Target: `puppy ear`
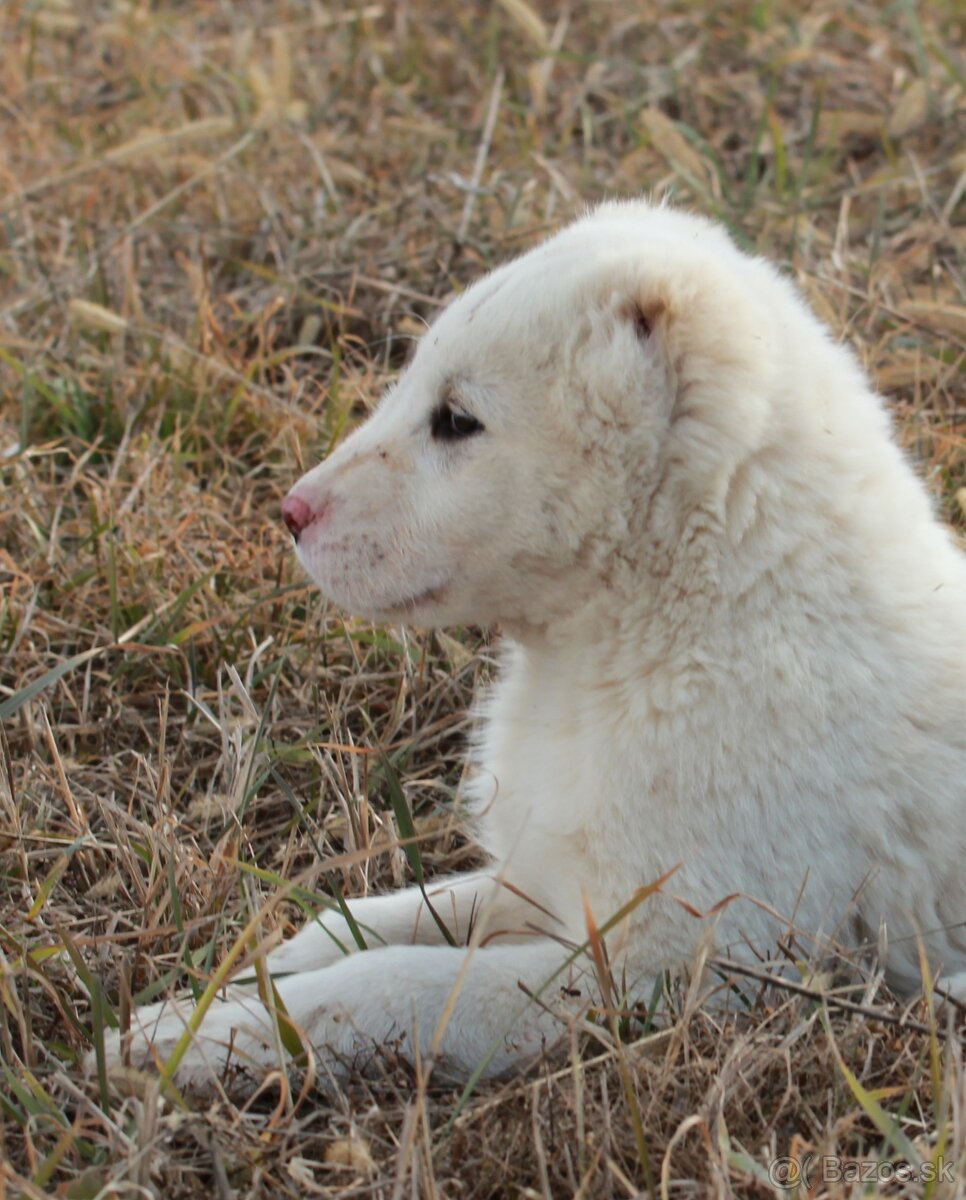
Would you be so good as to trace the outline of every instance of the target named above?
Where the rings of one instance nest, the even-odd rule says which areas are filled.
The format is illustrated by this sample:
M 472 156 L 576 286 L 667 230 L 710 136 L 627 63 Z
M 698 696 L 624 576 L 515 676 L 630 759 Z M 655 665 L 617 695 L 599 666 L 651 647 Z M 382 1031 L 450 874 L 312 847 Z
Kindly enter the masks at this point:
M 622 319 L 632 324 L 638 340 L 642 343 L 648 342 L 657 330 L 660 322 L 666 318 L 667 307 L 664 302 L 657 300 L 650 300 L 646 301 L 635 299 L 624 304 L 620 313 Z
M 766 433 L 773 394 L 780 385 L 781 365 L 774 348 L 781 343 L 771 332 L 775 319 L 764 297 L 757 296 L 727 263 L 688 262 L 674 275 L 647 280 L 624 311 L 638 338 L 648 349 L 650 393 L 662 400 L 667 421 L 664 449 L 668 465 L 663 484 L 672 509 L 683 515 L 697 505 L 718 508 L 723 504 L 735 472 L 759 447 Z

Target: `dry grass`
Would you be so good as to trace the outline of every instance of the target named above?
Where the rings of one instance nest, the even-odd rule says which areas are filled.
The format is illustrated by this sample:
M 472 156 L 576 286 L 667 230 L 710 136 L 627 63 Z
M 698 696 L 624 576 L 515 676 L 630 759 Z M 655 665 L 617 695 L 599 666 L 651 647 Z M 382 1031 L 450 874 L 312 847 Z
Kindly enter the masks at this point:
M 334 1099 L 267 1092 L 243 1108 L 224 1098 L 194 1111 L 161 1101 L 153 1084 L 122 1098 L 84 1080 L 78 1063 L 99 1020 L 189 979 L 203 981 L 282 878 L 298 877 L 308 896 L 396 886 L 409 872 L 389 801 L 388 770 L 402 780 L 428 871 L 461 867 L 472 858 L 453 817 L 465 707 L 488 662 L 486 637 L 372 628 L 336 615 L 301 579 L 276 513 L 287 484 L 371 406 L 427 317 L 459 285 L 555 226 L 584 202 L 612 193 L 671 191 L 790 267 L 821 314 L 854 345 L 878 379 L 949 520 L 962 522 L 955 495 L 966 482 L 964 364 L 966 349 L 966 82 L 964 12 L 956 0 L 803 6 L 788 0 L 692 5 L 683 0 L 613 0 L 538 13 L 522 0 L 376 4 L 342 11 L 310 1 L 8 0 L 0 15 L 0 952 L 0 1196 L 489 1196 L 774 1195 L 763 1166 L 777 1156 L 810 1151 L 866 1159 L 943 1155 L 958 1181 L 883 1186 L 890 1195 L 963 1196 L 966 1102 L 961 1037 L 919 1002 L 910 1011 L 926 1033 L 790 994 L 768 995 L 723 1027 L 681 1001 L 656 1031 L 629 1023 L 623 1047 L 585 1046 L 512 1084 L 480 1086 L 464 1100 L 397 1068 Z M 818 1181 L 813 1196 L 866 1194 L 865 1187 Z M 853 998 L 888 1009 L 893 1003 L 872 980 Z M 265 918 L 265 929 L 299 920 L 292 906 Z M 329 861 L 344 850 L 367 852 L 338 869 Z

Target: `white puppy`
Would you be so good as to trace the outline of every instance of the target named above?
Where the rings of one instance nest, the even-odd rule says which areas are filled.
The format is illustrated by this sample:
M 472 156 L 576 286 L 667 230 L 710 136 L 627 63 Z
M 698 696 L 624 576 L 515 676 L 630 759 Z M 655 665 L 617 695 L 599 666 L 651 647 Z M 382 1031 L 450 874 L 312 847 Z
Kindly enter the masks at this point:
M 773 953 L 777 937 L 823 935 L 848 948 L 879 945 L 896 986 L 919 987 L 919 946 L 957 992 L 966 981 L 966 565 L 893 439 L 887 413 L 849 352 L 833 342 L 788 282 L 766 263 L 741 253 L 718 227 L 676 211 L 634 203 L 605 205 L 468 289 L 423 337 L 412 364 L 370 420 L 291 490 L 282 510 L 306 570 L 338 605 L 359 615 L 426 626 L 499 622 L 507 636 L 501 678 L 485 703 L 469 798 L 490 869 L 437 885 L 429 898 L 456 944 L 447 943 L 418 888 L 350 905 L 371 949 L 359 954 L 344 918 L 326 913 L 267 959 L 280 997 L 303 1042 L 330 1066 L 376 1044 L 431 1056 L 450 1074 L 504 1071 L 559 1037 L 592 989 L 586 956 L 567 961 L 587 936 L 587 909 L 601 925 L 651 882 L 678 870 L 608 934 L 610 962 L 644 998 L 658 974 L 690 960 L 703 940 L 730 957 Z M 178 1077 L 202 1081 L 232 1062 L 261 1069 L 277 1060 L 279 1040 L 258 997 L 239 993 L 209 1010 Z M 157 1008 L 135 1012 L 133 1058 L 165 1057 L 183 1032 L 185 1013 Z

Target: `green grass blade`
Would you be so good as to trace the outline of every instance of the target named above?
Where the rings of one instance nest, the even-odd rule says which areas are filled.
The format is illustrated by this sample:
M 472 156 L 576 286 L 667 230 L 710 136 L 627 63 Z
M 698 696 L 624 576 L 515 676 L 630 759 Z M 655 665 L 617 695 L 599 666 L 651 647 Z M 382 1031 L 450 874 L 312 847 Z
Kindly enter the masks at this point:
M 0 703 L 0 720 L 4 720 L 14 715 L 25 704 L 40 694 L 47 688 L 68 674 L 111 647 L 100 646 L 89 649 L 64 660 Z

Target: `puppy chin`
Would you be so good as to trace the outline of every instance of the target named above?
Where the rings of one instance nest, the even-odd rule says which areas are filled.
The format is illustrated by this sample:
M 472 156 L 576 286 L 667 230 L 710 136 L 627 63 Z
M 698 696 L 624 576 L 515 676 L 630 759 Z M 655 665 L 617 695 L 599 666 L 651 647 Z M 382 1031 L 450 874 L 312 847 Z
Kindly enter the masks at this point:
M 382 598 L 368 605 L 365 612 L 372 620 L 383 622 L 399 622 L 435 626 L 447 623 L 445 618 L 446 598 L 448 589 L 446 584 L 439 584 L 408 594 L 397 597 Z M 363 609 L 356 609 L 361 616 Z
M 451 622 L 446 614 L 446 602 L 447 585 L 441 584 L 408 593 L 401 588 L 398 595 L 386 594 L 334 585 L 327 579 L 313 575 L 313 580 L 336 608 L 348 614 L 377 623 L 399 623 L 435 627 Z

